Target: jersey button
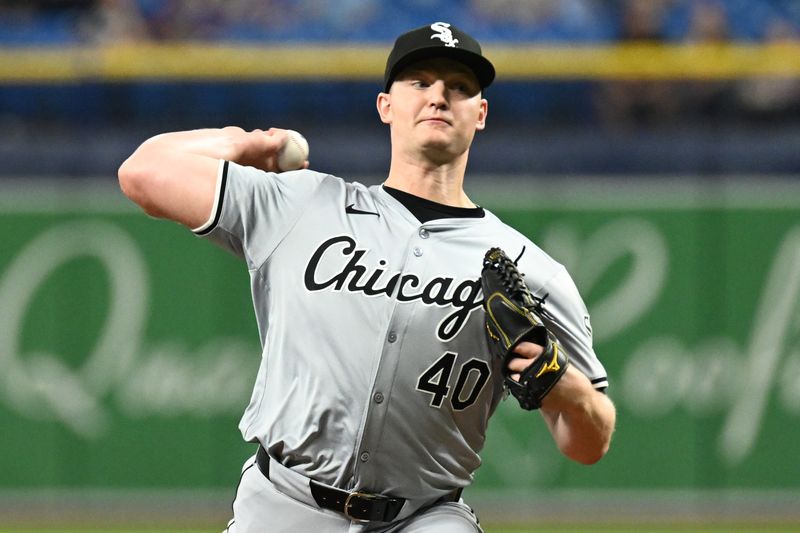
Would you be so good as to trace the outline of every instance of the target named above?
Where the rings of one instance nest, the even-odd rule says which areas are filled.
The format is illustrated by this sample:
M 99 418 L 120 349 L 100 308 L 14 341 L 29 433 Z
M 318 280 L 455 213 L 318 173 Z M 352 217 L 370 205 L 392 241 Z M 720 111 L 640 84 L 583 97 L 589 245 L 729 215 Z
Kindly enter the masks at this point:
M 382 393 L 378 392 L 373 397 L 375 402 L 379 404 L 383 402 L 384 400 L 384 396 Z
M 360 460 L 363 462 L 367 462 L 369 460 L 370 456 L 369 452 L 364 451 L 360 456 Z
M 415 247 L 413 250 L 413 254 L 417 257 L 419 257 L 423 255 L 423 250 L 419 247 Z
M 397 336 L 395 332 L 390 332 L 388 336 L 388 340 L 390 343 L 394 343 L 397 339 Z
M 423 239 L 427 239 L 429 236 L 429 232 L 425 228 L 421 228 L 419 232 L 419 236 Z

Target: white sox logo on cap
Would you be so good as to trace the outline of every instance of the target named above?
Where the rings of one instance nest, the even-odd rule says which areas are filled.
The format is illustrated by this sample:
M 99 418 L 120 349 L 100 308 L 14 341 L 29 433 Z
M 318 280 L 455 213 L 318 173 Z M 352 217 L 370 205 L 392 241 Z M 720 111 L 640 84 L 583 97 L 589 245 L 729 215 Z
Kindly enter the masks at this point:
M 436 22 L 429 27 L 436 33 L 430 37 L 433 39 L 439 39 L 443 42 L 445 46 L 455 48 L 459 40 L 454 38 L 452 31 L 450 29 L 450 23 Z
M 482 90 L 490 85 L 495 77 L 495 70 L 490 61 L 483 56 L 480 44 L 471 36 L 452 24 L 440 21 L 408 31 L 398 37 L 388 57 L 384 74 L 384 90 L 388 92 L 396 76 L 405 68 L 415 62 L 433 58 L 443 57 L 462 63 L 474 72 Z

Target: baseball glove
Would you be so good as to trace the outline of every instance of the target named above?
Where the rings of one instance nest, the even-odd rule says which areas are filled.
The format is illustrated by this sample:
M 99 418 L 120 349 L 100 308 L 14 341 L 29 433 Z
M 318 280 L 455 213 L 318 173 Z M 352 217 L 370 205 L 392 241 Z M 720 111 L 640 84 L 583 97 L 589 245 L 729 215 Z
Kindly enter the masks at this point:
M 524 410 L 540 409 L 542 401 L 566 371 L 569 362 L 567 354 L 562 350 L 554 336 L 548 331 L 541 320 L 543 301 L 532 296 L 514 262 L 499 248 L 491 248 L 485 254 L 481 276 L 482 289 L 484 294 L 485 326 L 489 346 L 493 354 L 502 359 L 506 386 Z M 532 342 L 544 347 L 543 353 L 520 374 L 519 381 L 512 379 L 507 364 L 514 356 L 513 349 L 522 341 Z

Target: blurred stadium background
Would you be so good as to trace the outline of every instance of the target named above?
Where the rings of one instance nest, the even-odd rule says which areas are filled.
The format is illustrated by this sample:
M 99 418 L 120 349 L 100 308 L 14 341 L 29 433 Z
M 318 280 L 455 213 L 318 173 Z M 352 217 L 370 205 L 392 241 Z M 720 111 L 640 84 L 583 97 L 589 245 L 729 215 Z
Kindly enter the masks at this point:
M 800 530 L 800 143 L 800 2 L 789 0 L 345 0 L 216 0 L 2 0 L 0 9 L 0 406 L 0 527 L 114 525 L 223 527 L 242 460 L 252 452 L 235 427 L 249 395 L 259 354 L 243 265 L 175 226 L 146 218 L 123 199 L 116 186 L 116 167 L 142 140 L 160 131 L 229 125 L 296 128 L 309 138 L 313 168 L 370 183 L 380 183 L 389 158 L 388 135 L 373 109 L 386 53 L 398 32 L 443 19 L 475 33 L 498 68 L 498 80 L 488 91 L 489 125 L 474 144 L 466 188 L 474 200 L 498 212 L 569 267 L 592 311 L 597 350 L 609 371 L 620 423 L 613 449 L 600 464 L 586 469 L 558 457 L 543 425 L 507 403 L 493 419 L 481 469 L 466 496 L 492 532 L 501 524 L 592 527 L 601 522 L 648 530 L 667 523 L 692 532 L 707 524 Z

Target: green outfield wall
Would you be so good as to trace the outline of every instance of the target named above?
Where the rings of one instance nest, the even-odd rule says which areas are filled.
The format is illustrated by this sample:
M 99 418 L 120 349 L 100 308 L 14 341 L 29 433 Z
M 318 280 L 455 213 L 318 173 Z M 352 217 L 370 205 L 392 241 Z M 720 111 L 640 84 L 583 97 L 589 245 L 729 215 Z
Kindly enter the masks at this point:
M 533 178 L 502 183 L 486 179 L 469 190 L 471 197 L 503 217 L 569 267 L 591 310 L 596 349 L 610 373 L 610 394 L 620 411 L 613 449 L 601 463 L 587 469 L 561 459 L 537 413 L 527 413 L 506 401 L 493 419 L 475 486 L 484 489 L 605 489 L 609 490 L 748 489 L 800 492 L 800 292 L 800 183 L 750 178 L 705 184 L 684 179 L 631 183 L 571 180 L 560 185 Z M 24 185 L 11 182 L 0 189 L 0 490 L 47 489 L 227 488 L 235 486 L 241 462 L 254 450 L 240 438 L 236 423 L 247 402 L 260 356 L 245 264 L 174 224 L 149 218 L 128 204 L 110 183 Z

